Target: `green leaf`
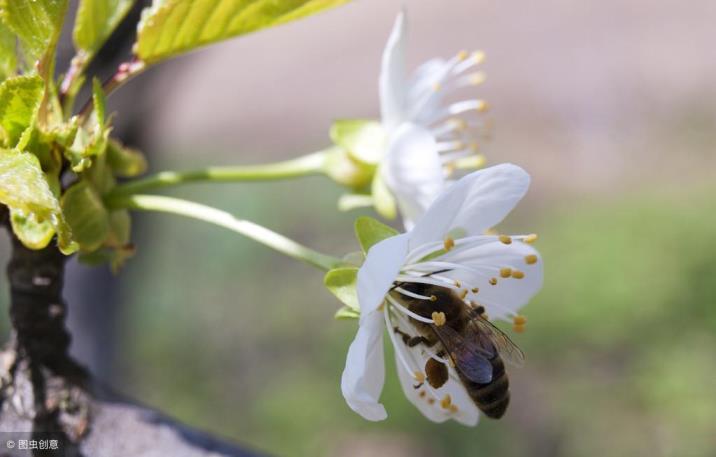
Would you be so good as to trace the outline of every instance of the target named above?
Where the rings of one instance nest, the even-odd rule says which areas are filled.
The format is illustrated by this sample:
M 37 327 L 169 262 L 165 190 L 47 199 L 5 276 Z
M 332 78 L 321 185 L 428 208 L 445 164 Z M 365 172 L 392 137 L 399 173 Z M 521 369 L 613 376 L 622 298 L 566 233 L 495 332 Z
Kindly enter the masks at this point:
M 0 16 L 7 26 L 21 39 L 28 63 L 32 65 L 37 60 L 54 54 L 54 48 L 60 33 L 67 5 L 67 0 L 0 0 Z
M 146 63 L 153 63 L 211 43 L 292 21 L 319 11 L 346 3 L 349 0 L 154 0 L 153 5 L 144 10 L 138 28 L 138 36 L 134 51 L 137 56 Z
M 58 244 L 61 250 L 67 254 L 72 252 L 76 247 L 72 242 L 71 231 L 64 218 L 59 202 L 53 193 L 41 168 L 38 158 L 32 154 L 14 151 L 0 150 L 0 202 L 6 205 L 14 212 L 20 212 L 28 217 L 32 214 L 36 222 L 50 221 L 58 236 Z
M 343 306 L 335 313 L 334 318 L 337 319 L 357 319 L 361 316 L 359 312 L 347 306 Z
M 7 147 L 15 147 L 23 134 L 33 123 L 44 94 L 44 82 L 39 76 L 18 76 L 3 81 L 0 85 L 0 126 L 4 129 Z
M 342 147 L 349 153 L 352 158 L 365 164 L 376 165 L 380 162 L 385 152 L 386 144 L 386 138 L 385 131 L 379 122 L 373 120 L 355 119 L 342 119 L 334 122 L 331 127 L 330 132 L 330 137 L 335 144 Z
M 77 51 L 89 58 L 98 51 L 131 8 L 135 0 L 80 0 L 76 15 L 73 33 L 73 38 Z
M 343 267 L 329 270 L 324 277 L 324 284 L 328 289 L 332 293 L 347 307 L 355 312 L 359 312 L 360 308 L 358 302 L 356 287 L 358 268 L 352 267 Z
M 110 138 L 107 145 L 106 154 L 107 163 L 115 176 L 122 177 L 134 177 L 144 173 L 147 169 L 147 162 L 145 156 L 138 150 L 124 146 L 117 140 Z
M 380 172 L 376 172 L 372 184 L 371 189 L 375 210 L 382 216 L 387 219 L 394 219 L 397 214 L 397 208 L 395 199 L 382 178 Z
M 72 230 L 74 238 L 78 243 L 82 252 L 91 252 L 101 247 L 110 232 L 110 226 L 109 215 L 99 195 L 86 180 L 81 180 L 66 190 L 61 200 L 62 209 L 66 219 Z
M 16 37 L 14 33 L 1 22 L 0 23 L 0 81 L 15 74 L 17 67 L 16 44 Z
M 50 242 L 55 233 L 55 229 L 49 220 L 38 221 L 35 213 L 31 213 L 27 214 L 20 210 L 16 209 L 11 209 L 11 223 L 13 231 L 20 241 L 27 247 L 31 249 L 41 249 L 46 247 Z
M 366 216 L 361 216 L 355 220 L 355 233 L 363 251 L 367 253 L 370 248 L 377 243 L 383 240 L 399 234 L 395 229 L 384 224 L 373 218 Z

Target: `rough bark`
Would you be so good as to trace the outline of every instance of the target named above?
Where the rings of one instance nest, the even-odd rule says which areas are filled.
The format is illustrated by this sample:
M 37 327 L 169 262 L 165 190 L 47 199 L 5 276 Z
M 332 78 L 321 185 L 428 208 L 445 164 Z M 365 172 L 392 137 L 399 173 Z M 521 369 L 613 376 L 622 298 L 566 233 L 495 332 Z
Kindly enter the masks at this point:
M 221 456 L 253 456 L 257 454 L 181 424 L 156 411 L 116 395 L 96 383 L 88 372 L 67 355 L 71 337 L 65 327 L 66 306 L 62 298 L 65 258 L 53 245 L 41 250 L 26 249 L 9 231 L 12 239 L 12 255 L 6 271 L 10 287 L 10 319 L 13 334 L 0 356 L 0 457 L 12 456 L 115 457 L 177 456 L 182 457 Z M 61 451 L 41 450 L 32 451 L 7 448 L 6 441 L 12 439 L 17 443 L 19 439 L 39 441 L 57 439 Z M 0 205 L 0 225 L 7 225 L 7 210 Z

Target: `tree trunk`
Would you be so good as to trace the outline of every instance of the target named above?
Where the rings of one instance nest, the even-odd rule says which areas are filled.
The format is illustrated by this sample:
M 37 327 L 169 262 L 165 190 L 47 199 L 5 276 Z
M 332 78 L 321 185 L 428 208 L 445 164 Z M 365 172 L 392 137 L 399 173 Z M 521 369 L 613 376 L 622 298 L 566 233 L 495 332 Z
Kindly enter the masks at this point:
M 13 333 L 4 351 L 0 353 L 0 456 L 126 457 L 161 456 L 193 457 L 206 456 L 252 456 L 256 454 L 173 421 L 159 412 L 122 398 L 96 383 L 88 372 L 68 355 L 70 336 L 65 327 L 66 306 L 62 298 L 65 258 L 53 245 L 41 250 L 26 249 L 8 229 L 12 239 L 12 254 L 7 269 L 10 291 L 10 318 Z M 7 226 L 7 210 L 0 205 L 0 224 Z

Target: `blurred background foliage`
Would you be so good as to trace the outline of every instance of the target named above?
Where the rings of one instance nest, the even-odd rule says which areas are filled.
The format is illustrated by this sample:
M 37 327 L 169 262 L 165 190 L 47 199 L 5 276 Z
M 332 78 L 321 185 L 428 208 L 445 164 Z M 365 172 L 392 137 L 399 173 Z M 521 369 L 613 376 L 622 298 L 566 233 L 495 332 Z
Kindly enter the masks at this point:
M 698 0 L 686 8 L 674 1 L 654 5 L 641 0 L 571 4 L 553 0 L 534 5 L 456 0 L 448 11 L 440 2 L 411 2 L 410 60 L 414 63 L 476 45 L 488 50 L 488 83 L 482 93 L 494 107 L 495 138 L 485 150 L 490 162 L 513 161 L 530 170 L 534 180 L 529 196 L 503 226 L 505 233 L 537 232 L 546 267 L 545 288 L 526 309 L 528 331 L 514 338 L 529 356 L 526 368 L 510 371 L 514 400 L 504 420 L 484 421 L 475 429 L 430 423 L 402 396 L 391 361 L 384 398 L 390 419 L 378 424 L 363 421 L 345 405 L 338 386 L 346 352 L 357 324 L 332 320 L 339 303 L 321 286 L 321 273 L 216 228 L 164 215 L 137 215 L 137 254 L 114 282 L 116 308 L 107 309 L 109 287 L 105 281 L 84 281 L 89 269 L 72 265 L 70 281 L 94 289 L 88 304 L 100 310 L 91 319 L 111 318 L 109 327 L 88 340 L 78 326 L 75 352 L 113 345 L 117 349 L 102 354 L 100 374 L 109 385 L 192 424 L 280 456 L 565 456 L 707 457 L 716 454 L 716 187 L 716 61 L 709 58 L 715 12 L 710 1 Z M 156 69 L 141 97 L 117 94 L 109 106 L 141 133 L 154 170 L 197 167 L 209 163 L 249 163 L 286 158 L 326 146 L 328 125 L 334 117 L 377 115 L 377 74 L 380 53 L 400 1 L 364 1 L 282 28 L 216 46 Z M 280 231 L 310 246 L 338 255 L 357 250 L 351 223 L 359 213 L 337 214 L 334 208 L 340 189 L 319 177 L 284 183 L 185 187 L 170 193 L 217 206 Z M 5 281 L 0 282 L 0 315 L 7 315 Z M 73 298 L 69 313 L 80 314 L 81 298 Z M 7 240 L 3 234 L 0 260 L 6 260 Z M 0 319 L 0 333 L 5 337 L 8 323 Z

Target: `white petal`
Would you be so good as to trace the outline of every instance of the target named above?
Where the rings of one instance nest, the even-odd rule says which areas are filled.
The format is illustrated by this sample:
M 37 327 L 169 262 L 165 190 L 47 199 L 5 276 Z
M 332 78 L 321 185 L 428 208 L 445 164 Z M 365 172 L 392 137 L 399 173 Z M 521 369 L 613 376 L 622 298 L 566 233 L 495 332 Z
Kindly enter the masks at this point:
M 403 119 L 405 112 L 405 100 L 407 95 L 406 82 L 405 40 L 406 26 L 405 13 L 401 12 L 397 18 L 383 53 L 381 70 L 379 80 L 381 115 L 384 127 L 389 131 L 397 126 Z
M 397 347 L 396 350 L 396 363 L 401 386 L 408 400 L 416 406 L 425 417 L 434 422 L 440 423 L 452 419 L 469 426 L 473 426 L 477 424 L 479 417 L 479 411 L 462 384 L 451 377 L 445 385 L 437 389 L 430 388 L 427 383 L 419 389 L 415 389 L 416 382 L 413 373 L 409 373 L 397 357 Z M 429 356 L 421 354 L 423 350 L 420 345 L 410 348 L 402 345 L 403 355 L 410 359 L 410 364 L 415 364 L 418 370 L 422 371 Z M 451 402 L 458 407 L 458 411 L 454 413 L 441 406 L 441 401 L 446 395 L 450 395 Z M 454 369 L 450 367 L 451 373 L 455 374 Z M 424 392 L 423 397 L 420 393 Z
M 345 369 L 342 376 L 341 389 L 344 397 L 350 408 L 366 419 L 373 421 L 384 420 L 387 416 L 384 406 L 378 402 L 384 384 L 385 372 L 383 345 L 383 320 L 381 312 L 374 312 L 362 319 L 357 334 L 348 351 Z
M 361 324 L 364 317 L 372 313 L 379 307 L 403 265 L 407 252 L 408 238 L 406 234 L 401 234 L 381 241 L 369 249 L 364 263 L 357 273 L 357 293 L 361 314 Z
M 446 188 L 417 222 L 411 233 L 410 249 L 428 243 L 442 240 L 454 229 L 469 235 L 478 235 L 499 223 L 515 206 L 528 190 L 530 176 L 521 168 L 512 164 L 502 164 L 471 173 Z
M 444 185 L 444 179 L 442 166 L 434 137 L 429 131 L 416 125 L 407 123 L 402 125 L 391 137 L 386 157 L 381 168 L 384 180 L 396 198 L 407 231 L 411 229 L 415 220 L 425 212 L 434 199 L 438 196 Z
M 434 260 L 452 262 L 467 268 L 443 273 L 443 275 L 459 281 L 468 289 L 478 286 L 479 290 L 476 295 L 469 294 L 467 299 L 476 301 L 484 306 L 490 318 L 505 319 L 512 313 L 516 313 L 541 289 L 543 282 L 543 262 L 537 251 L 531 246 L 522 242 L 514 241 L 508 245 L 496 241 L 465 250 L 455 249 Z M 505 267 L 523 272 L 524 277 L 520 279 L 512 278 L 501 278 L 500 269 Z M 528 265 L 526 258 L 533 255 L 537 257 L 537 262 Z M 493 285 L 489 283 L 490 278 L 497 278 L 497 284 Z

